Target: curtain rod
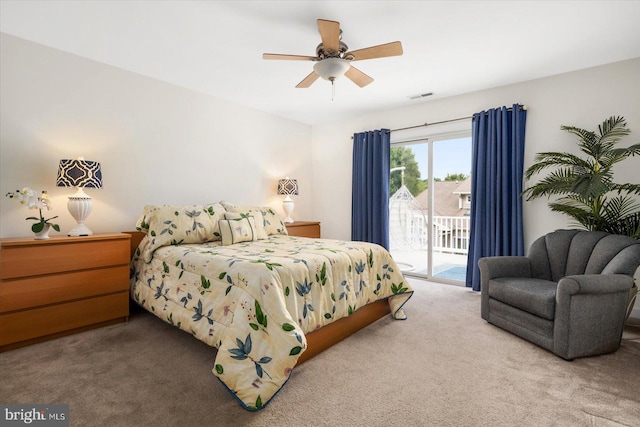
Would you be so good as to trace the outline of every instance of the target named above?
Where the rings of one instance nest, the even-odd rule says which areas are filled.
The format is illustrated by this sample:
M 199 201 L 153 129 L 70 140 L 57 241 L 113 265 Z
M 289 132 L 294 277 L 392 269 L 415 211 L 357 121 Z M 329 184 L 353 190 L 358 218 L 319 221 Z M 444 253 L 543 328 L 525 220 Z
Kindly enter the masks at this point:
M 446 120 L 418 125 L 403 128 L 393 129 L 389 130 L 388 133 L 412 129 L 434 125 L 464 120 L 473 119 L 473 116 L 464 117 Z M 527 105 L 521 107 L 522 110 L 527 110 Z M 506 111 L 512 111 L 513 107 L 508 107 Z
M 428 123 L 407 127 L 395 129 L 388 130 L 387 133 L 395 132 L 423 127 L 440 124 L 464 120 L 473 119 L 473 116 L 467 116 L 469 117 L 464 117 L 446 120 L 436 122 Z M 521 110 L 526 110 L 529 108 L 525 105 L 521 106 Z M 508 106 L 507 111 L 511 111 L 514 109 Z M 353 136 L 350 137 L 353 139 Z
M 388 133 L 412 129 L 423 127 L 451 122 L 472 119 L 472 116 L 468 116 L 470 117 L 465 117 L 447 120 L 437 122 L 427 123 L 422 124 L 403 128 L 393 129 L 392 129 L 386 132 Z

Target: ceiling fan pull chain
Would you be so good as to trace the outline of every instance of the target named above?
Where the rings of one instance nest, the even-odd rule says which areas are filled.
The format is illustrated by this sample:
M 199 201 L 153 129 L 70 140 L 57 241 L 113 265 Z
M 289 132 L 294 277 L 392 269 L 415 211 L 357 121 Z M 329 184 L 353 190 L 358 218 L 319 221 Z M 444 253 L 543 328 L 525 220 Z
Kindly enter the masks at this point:
M 332 91 L 332 101 L 334 101 L 335 91 L 335 79 L 331 79 Z

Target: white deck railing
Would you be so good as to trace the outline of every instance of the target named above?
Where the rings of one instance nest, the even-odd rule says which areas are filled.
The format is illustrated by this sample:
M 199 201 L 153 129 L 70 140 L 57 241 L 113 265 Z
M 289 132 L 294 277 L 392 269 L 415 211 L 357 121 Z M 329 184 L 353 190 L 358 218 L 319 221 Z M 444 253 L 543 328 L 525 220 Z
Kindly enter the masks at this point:
M 470 217 L 435 216 L 434 216 L 433 250 L 435 251 L 459 254 L 467 254 L 469 243 Z
M 434 216 L 433 243 L 433 250 L 437 252 L 466 255 L 468 252 L 469 241 L 470 221 L 470 217 L 450 216 Z M 392 249 L 411 248 L 418 250 L 423 250 L 428 248 L 428 224 L 425 216 L 421 215 L 409 215 L 400 218 L 403 220 L 395 223 L 390 223 L 390 245 Z

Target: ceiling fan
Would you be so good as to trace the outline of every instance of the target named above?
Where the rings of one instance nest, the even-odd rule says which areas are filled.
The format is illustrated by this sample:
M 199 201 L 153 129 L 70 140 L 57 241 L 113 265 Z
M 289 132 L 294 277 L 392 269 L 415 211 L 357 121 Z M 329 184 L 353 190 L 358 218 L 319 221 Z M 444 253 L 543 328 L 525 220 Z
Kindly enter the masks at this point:
M 403 54 L 402 46 L 400 41 L 393 42 L 352 51 L 348 51 L 348 47 L 341 39 L 340 22 L 318 19 L 317 23 L 322 42 L 316 47 L 316 56 L 263 53 L 263 59 L 270 60 L 288 60 L 315 61 L 314 70 L 298 84 L 295 88 L 308 88 L 320 77 L 333 83 L 336 78 L 344 75 L 360 87 L 364 87 L 373 81 L 373 79 L 349 63 L 355 61 L 394 56 L 398 56 Z

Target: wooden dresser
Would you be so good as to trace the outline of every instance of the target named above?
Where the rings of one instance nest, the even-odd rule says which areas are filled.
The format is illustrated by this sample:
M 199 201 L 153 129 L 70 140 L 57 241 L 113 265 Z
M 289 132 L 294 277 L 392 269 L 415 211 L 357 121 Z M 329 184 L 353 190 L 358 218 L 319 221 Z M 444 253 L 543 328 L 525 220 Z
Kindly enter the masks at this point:
M 31 238 L 10 238 L 0 239 L 0 351 L 4 351 L 33 343 L 127 320 L 129 313 L 129 271 L 130 235 L 117 233 L 78 237 L 57 236 L 43 241 Z
M 320 222 L 304 221 L 294 221 L 296 222 L 286 224 L 288 234 L 292 236 L 302 237 L 317 238 L 321 238 L 321 233 Z

